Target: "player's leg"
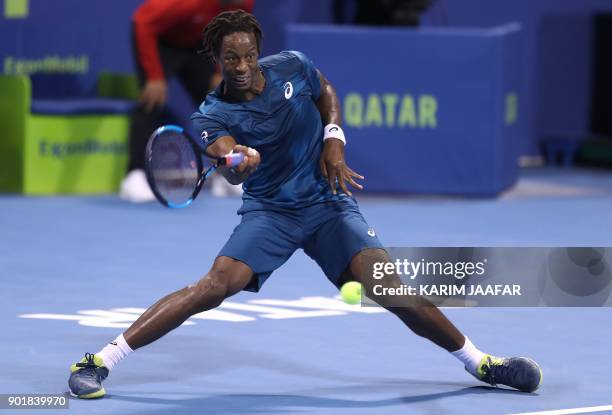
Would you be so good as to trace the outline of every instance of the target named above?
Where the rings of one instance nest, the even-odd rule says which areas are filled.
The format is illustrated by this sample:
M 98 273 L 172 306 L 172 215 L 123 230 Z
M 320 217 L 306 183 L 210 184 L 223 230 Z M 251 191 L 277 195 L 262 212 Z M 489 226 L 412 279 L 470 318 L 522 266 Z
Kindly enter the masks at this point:
M 347 279 L 359 281 L 366 287 L 365 292 L 371 292 L 370 284 L 377 280 L 364 278 L 374 262 L 385 262 L 388 257 L 373 229 L 369 227 L 359 211 L 356 203 L 348 198 L 333 205 L 321 205 L 317 212 L 320 216 L 321 225 L 315 231 L 305 247 L 305 252 L 316 260 L 328 277 L 335 278 L 342 276 L 344 280 L 333 281 L 340 287 Z M 389 309 L 395 314 L 412 330 L 417 334 L 427 338 L 436 344 L 451 352 L 460 349 L 464 343 L 464 337 L 457 329 L 438 309 L 424 299 L 412 298 L 410 305 L 407 300 L 404 307 L 396 307 Z M 386 277 L 383 281 L 387 284 L 400 286 L 401 280 Z
M 380 301 L 382 305 L 394 314 L 415 333 L 430 340 L 451 353 L 463 363 L 468 371 L 479 379 L 491 383 L 506 384 L 525 391 L 535 390 L 539 385 L 541 374 L 539 367 L 530 359 L 520 358 L 502 359 L 493 357 L 480 351 L 446 318 L 442 312 L 425 298 L 409 296 L 395 298 L 391 301 L 384 301 L 384 298 L 374 296 L 373 301 Z M 374 262 L 386 262 L 390 259 L 378 239 L 373 229 L 369 227 L 359 211 L 355 202 L 346 199 L 337 203 L 329 218 L 323 214 L 321 224 L 307 241 L 304 249 L 306 253 L 316 260 L 332 283 L 339 287 L 346 281 L 353 280 L 363 283 L 366 294 L 371 291 L 375 280 L 371 276 Z M 399 277 L 386 276 L 381 280 L 375 281 L 389 287 L 398 287 L 401 283 Z
M 250 267 L 242 262 L 225 256 L 218 256 L 214 262 L 212 267 L 205 277 L 195 283 L 162 298 L 142 314 L 126 331 L 123 335 L 125 340 L 132 350 L 142 347 L 158 339 L 170 331 L 179 326 L 190 317 L 195 314 L 209 310 L 218 306 L 227 298 L 243 290 L 250 282 L 254 274 Z
M 405 296 L 389 299 L 379 296 L 372 296 L 374 301 L 394 314 L 417 335 L 428 339 L 451 353 L 458 350 L 465 345 L 465 337 L 448 319 L 439 309 L 425 298 L 418 296 Z M 386 288 L 398 288 L 403 284 L 397 275 L 386 275 L 382 280 L 377 280 L 371 277 L 373 264 L 390 262 L 389 256 L 385 250 L 380 248 L 367 248 L 360 251 L 351 259 L 349 267 L 343 274 L 343 279 L 359 281 L 363 286 L 365 293 L 372 293 L 374 284 L 382 285 Z M 345 282 L 341 280 L 339 284 Z
M 245 288 L 250 282 L 253 276 L 253 272 L 249 266 L 240 261 L 224 256 L 219 256 L 215 260 L 211 269 L 204 277 L 197 282 L 164 297 L 150 307 L 122 334 L 96 354 L 87 353 L 84 359 L 77 363 L 72 365 L 69 385 L 72 395 L 85 399 L 98 398 L 105 395 L 105 390 L 102 386 L 102 382 L 117 363 L 133 351 L 158 339 L 179 326 L 192 315 L 214 308 L 221 304 L 224 299 L 233 295 Z
M 493 385 L 501 384 L 513 387 L 522 391 L 531 392 L 539 387 L 542 377 L 541 368 L 530 358 L 499 358 L 484 353 L 477 349 L 468 338 L 463 335 L 446 317 L 438 308 L 425 298 L 420 296 L 402 296 L 390 298 L 372 295 L 370 298 L 394 314 L 417 335 L 424 337 L 451 353 L 464 364 L 466 370 L 478 379 Z M 357 253 L 350 262 L 349 268 L 343 273 L 343 277 L 360 282 L 363 286 L 366 293 L 373 293 L 373 284 L 380 284 L 387 288 L 398 288 L 403 284 L 397 275 L 388 275 L 377 281 L 372 276 L 373 264 L 391 262 L 387 252 L 382 249 L 366 249 Z
M 144 346 L 158 339 L 180 325 L 192 315 L 217 307 L 226 298 L 242 290 L 257 291 L 273 271 L 284 263 L 301 243 L 303 236 L 298 226 L 290 219 L 280 213 L 257 211 L 244 214 L 241 223 L 237 226 L 205 277 L 195 283 L 164 297 L 152 306 L 136 320 L 126 332 L 119 336 L 95 355 L 87 353 L 85 359 L 71 367 L 69 386 L 74 395 L 83 398 L 97 398 L 106 395 L 101 383 L 117 363 L 134 350 Z

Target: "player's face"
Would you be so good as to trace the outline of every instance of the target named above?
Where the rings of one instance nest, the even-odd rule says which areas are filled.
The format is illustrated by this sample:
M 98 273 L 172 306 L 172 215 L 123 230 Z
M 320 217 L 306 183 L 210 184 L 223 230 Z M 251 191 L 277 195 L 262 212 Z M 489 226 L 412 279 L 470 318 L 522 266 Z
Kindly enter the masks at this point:
M 229 89 L 238 92 L 245 92 L 253 89 L 254 83 L 258 78 L 258 53 L 255 35 L 251 33 L 242 32 L 238 32 L 224 36 L 221 46 L 219 60 L 223 77 Z

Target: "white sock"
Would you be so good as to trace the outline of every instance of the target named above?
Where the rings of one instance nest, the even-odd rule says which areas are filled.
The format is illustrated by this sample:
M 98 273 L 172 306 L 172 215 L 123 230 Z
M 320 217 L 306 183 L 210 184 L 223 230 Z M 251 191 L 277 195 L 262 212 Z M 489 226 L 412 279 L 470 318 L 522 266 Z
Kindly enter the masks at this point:
M 481 361 L 485 354 L 476 348 L 469 339 L 468 337 L 465 337 L 465 343 L 463 347 L 455 352 L 451 352 L 451 354 L 461 361 L 467 369 L 471 374 L 476 375 L 476 369 Z
M 96 353 L 97 356 L 102 358 L 106 367 L 107 367 L 110 372 L 114 366 L 120 361 L 133 351 L 124 339 L 123 334 L 122 334 L 115 339 L 115 340 L 104 347 L 100 352 Z

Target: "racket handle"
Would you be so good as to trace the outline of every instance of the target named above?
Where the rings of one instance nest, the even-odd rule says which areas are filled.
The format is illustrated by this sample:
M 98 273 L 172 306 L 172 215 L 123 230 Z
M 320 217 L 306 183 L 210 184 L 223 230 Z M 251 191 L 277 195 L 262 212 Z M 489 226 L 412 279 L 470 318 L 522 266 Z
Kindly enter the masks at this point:
M 244 154 L 242 153 L 231 153 L 223 157 L 218 158 L 217 161 L 217 165 L 220 166 L 227 166 L 231 167 L 239 165 L 244 159 Z

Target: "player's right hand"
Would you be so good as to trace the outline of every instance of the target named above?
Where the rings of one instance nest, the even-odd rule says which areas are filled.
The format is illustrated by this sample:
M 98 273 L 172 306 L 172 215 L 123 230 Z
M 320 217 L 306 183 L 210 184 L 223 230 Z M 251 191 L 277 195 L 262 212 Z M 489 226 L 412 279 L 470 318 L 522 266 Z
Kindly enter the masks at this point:
M 245 178 L 252 173 L 257 169 L 261 161 L 260 155 L 258 151 L 252 148 L 246 146 L 240 145 L 236 145 L 232 148 L 234 153 L 243 153 L 245 156 L 243 162 L 234 168 L 235 171 L 240 174 Z
M 167 88 L 168 90 L 167 82 L 163 79 L 158 80 L 150 80 L 146 82 L 140 96 L 140 103 L 144 108 L 147 113 L 150 113 L 154 109 L 163 107 L 165 105 L 167 98 Z

